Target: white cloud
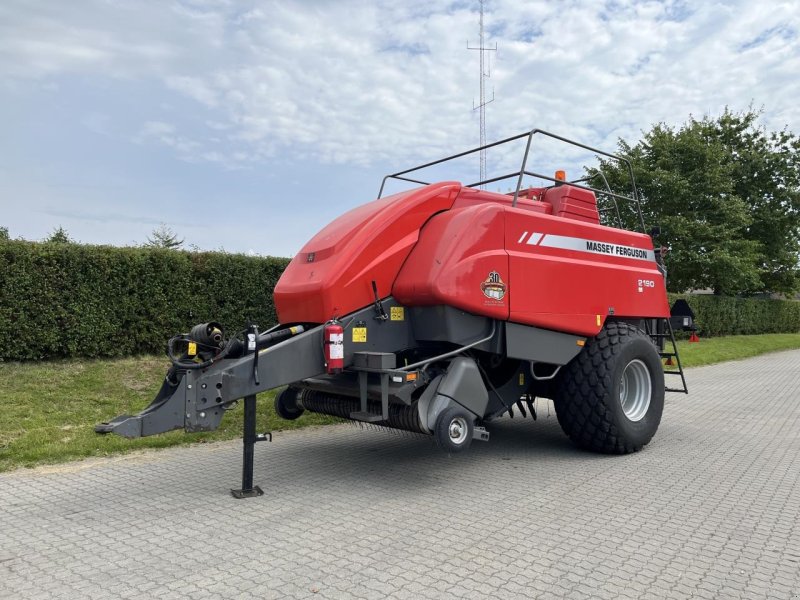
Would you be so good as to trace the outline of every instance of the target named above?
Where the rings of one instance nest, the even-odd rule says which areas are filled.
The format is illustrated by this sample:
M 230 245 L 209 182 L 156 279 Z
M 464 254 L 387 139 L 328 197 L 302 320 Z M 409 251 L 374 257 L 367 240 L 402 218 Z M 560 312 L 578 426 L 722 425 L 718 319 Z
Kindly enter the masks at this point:
M 180 92 L 201 103 L 209 107 L 217 107 L 219 98 L 217 92 L 213 89 L 201 78 L 185 76 L 169 76 L 165 78 L 165 82 L 168 88 Z
M 182 159 L 187 160 L 194 160 L 196 155 L 195 152 L 202 150 L 202 145 L 196 141 L 177 134 L 175 125 L 159 121 L 148 121 L 144 125 L 141 131 L 132 139 L 138 143 L 144 143 L 155 140 L 175 150 Z
M 166 93 L 196 102 L 199 118 L 188 123 L 166 125 L 156 113 L 135 139 L 167 145 L 182 159 L 233 165 L 274 158 L 367 165 L 382 161 L 403 165 L 473 145 L 478 125 L 471 108 L 478 91 L 477 55 L 466 49 L 466 41 L 477 42 L 476 2 L 350 2 L 259 3 L 255 8 L 248 2 L 146 2 L 93 0 L 78 11 L 71 2 L 13 2 L 0 9 L 0 72 L 11 79 L 41 79 L 75 72 L 100 78 L 119 77 L 159 83 Z M 693 115 L 764 105 L 768 126 L 799 128 L 800 4 L 797 0 L 752 3 L 744 0 L 696 2 L 636 0 L 555 2 L 515 0 L 489 0 L 486 21 L 491 42 L 498 42 L 490 83 L 497 95 L 487 111 L 489 138 L 512 134 L 536 125 L 598 145 L 613 146 L 617 137 L 634 138 L 657 120 L 678 123 Z
M 141 137 L 144 138 L 152 136 L 161 136 L 170 135 L 175 132 L 175 127 L 171 124 L 159 121 L 149 121 L 145 123 L 141 133 Z

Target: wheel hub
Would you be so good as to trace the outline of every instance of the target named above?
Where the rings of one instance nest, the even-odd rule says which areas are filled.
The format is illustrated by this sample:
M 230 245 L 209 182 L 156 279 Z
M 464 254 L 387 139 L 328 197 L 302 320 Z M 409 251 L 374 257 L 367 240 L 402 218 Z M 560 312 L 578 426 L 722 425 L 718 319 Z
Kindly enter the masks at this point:
M 449 437 L 454 444 L 461 444 L 466 440 L 468 429 L 465 419 L 456 416 L 450 423 L 448 429 Z
M 649 369 L 641 359 L 634 359 L 627 364 L 622 373 L 619 389 L 619 400 L 625 415 L 631 421 L 640 421 L 646 414 L 650 405 L 652 393 L 652 382 Z

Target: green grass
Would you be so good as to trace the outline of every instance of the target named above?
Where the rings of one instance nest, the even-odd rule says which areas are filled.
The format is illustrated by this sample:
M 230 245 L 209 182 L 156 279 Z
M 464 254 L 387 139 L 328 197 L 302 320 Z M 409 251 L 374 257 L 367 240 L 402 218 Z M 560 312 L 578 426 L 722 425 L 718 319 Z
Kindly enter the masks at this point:
M 0 363 L 0 388 L 3 398 L 0 414 L 0 471 L 93 456 L 103 456 L 144 448 L 161 448 L 190 443 L 199 443 L 241 437 L 242 411 L 241 406 L 225 416 L 219 429 L 214 432 L 188 435 L 181 431 L 132 440 L 113 435 L 97 435 L 93 426 L 121 414 L 135 414 L 147 406 L 158 391 L 169 364 L 164 358 L 148 357 L 109 360 L 70 360 L 33 363 Z M 275 418 L 273 407 L 274 391 L 259 395 L 258 412 L 258 430 L 287 429 L 330 423 L 336 420 L 321 415 L 306 414 L 294 422 Z
M 776 351 L 800 348 L 800 333 L 795 334 L 773 334 L 730 336 L 711 338 L 702 338 L 696 344 L 685 341 L 678 341 L 678 350 L 682 364 L 684 368 L 713 364 L 733 360 L 738 360 Z
M 130 441 L 115 435 L 96 435 L 93 430 L 95 424 L 125 413 L 134 414 L 147 406 L 158 390 L 168 365 L 165 359 L 153 356 L 110 360 L 69 360 L 34 363 L 0 363 L 0 389 L 4 395 L 0 415 L 0 471 L 93 456 L 105 456 L 142 448 L 161 448 L 185 444 L 240 438 L 242 423 L 242 411 L 239 407 L 224 417 L 221 428 L 214 432 L 188 435 L 180 431 Z M 744 358 L 779 350 L 800 348 L 800 334 L 768 334 L 702 339 L 699 343 L 679 342 L 679 350 L 684 368 Z M 294 422 L 276 418 L 272 407 L 273 391 L 260 395 L 258 430 L 282 430 L 337 422 L 332 418 L 307 413 Z

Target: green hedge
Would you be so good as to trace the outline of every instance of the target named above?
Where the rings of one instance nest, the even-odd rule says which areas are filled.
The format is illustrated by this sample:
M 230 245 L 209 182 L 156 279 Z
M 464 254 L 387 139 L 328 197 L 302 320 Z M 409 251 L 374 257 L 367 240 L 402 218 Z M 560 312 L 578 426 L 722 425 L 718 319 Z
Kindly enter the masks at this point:
M 115 247 L 17 241 L 2 241 L 0 245 L 0 359 L 24 360 L 63 357 L 110 357 L 163 351 L 166 339 L 198 322 L 216 320 L 233 331 L 252 321 L 264 328 L 276 322 L 272 293 L 275 284 L 288 263 L 288 259 L 250 257 L 236 254 L 187 252 L 161 249 Z
M 689 295 L 669 294 L 671 304 L 680 297 L 686 299 L 695 314 L 695 320 L 700 334 L 709 337 L 727 335 L 741 335 L 771 333 L 800 333 L 800 301 L 790 300 L 722 297 L 711 295 Z
M 277 321 L 271 294 L 289 259 L 218 253 L 200 253 L 148 248 L 129 248 L 18 241 L 0 241 L 0 360 L 30 360 L 61 357 L 110 357 L 163 351 L 167 338 L 202 321 L 216 320 L 232 331 L 251 321 L 265 327 Z M 694 310 L 700 334 L 707 336 L 766 333 L 800 332 L 800 301 L 728 298 L 709 295 L 670 295 L 670 303 L 683 296 Z

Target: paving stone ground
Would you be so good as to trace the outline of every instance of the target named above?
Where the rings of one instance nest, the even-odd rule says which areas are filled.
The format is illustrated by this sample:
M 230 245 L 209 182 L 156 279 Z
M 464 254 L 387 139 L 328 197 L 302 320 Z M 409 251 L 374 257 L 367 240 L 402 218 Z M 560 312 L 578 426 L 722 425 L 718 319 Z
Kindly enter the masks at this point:
M 661 428 L 651 444 L 635 455 L 616 457 L 592 455 L 572 448 L 545 402 L 539 400 L 539 420 L 503 419 L 492 426 L 490 443 L 475 443 L 467 455 L 449 457 L 425 439 L 364 430 L 348 425 L 276 434 L 274 443 L 256 446 L 256 481 L 267 493 L 258 499 L 234 500 L 227 491 L 240 477 L 240 444 L 228 443 L 190 447 L 0 475 L 0 598 L 488 598 L 800 598 L 800 350 L 688 371 L 691 396 L 669 394 Z

